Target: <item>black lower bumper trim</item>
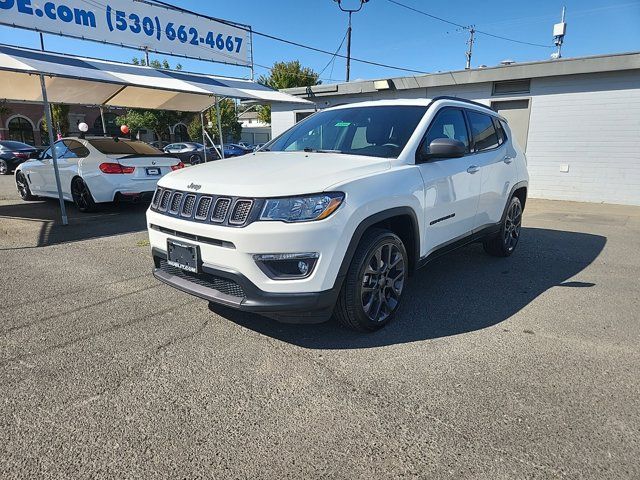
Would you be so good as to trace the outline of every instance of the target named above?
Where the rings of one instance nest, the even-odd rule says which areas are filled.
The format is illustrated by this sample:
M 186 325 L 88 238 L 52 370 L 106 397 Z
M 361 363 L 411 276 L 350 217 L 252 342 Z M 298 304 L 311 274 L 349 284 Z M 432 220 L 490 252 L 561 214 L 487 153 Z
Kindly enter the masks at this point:
M 153 274 L 159 280 L 184 292 L 215 303 L 240 310 L 264 315 L 280 321 L 291 323 L 316 323 L 326 320 L 331 316 L 338 294 L 338 289 L 333 289 L 320 292 L 298 293 L 276 293 L 266 292 L 260 289 L 242 274 L 231 270 L 202 266 L 203 275 L 190 275 L 176 274 L 166 267 L 166 252 L 154 248 L 152 252 L 155 266 Z M 225 292 L 214 288 L 213 278 L 236 284 L 238 289 L 230 288 L 221 282 L 218 283 Z

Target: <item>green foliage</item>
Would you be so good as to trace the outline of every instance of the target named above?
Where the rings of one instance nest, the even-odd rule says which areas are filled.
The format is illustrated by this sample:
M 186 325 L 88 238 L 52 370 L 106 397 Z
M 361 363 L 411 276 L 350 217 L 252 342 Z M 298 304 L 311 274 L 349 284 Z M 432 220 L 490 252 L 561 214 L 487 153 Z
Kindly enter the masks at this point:
M 184 121 L 189 116 L 181 112 L 158 110 L 128 109 L 125 114 L 118 117 L 116 121 L 117 125 L 127 125 L 131 131 L 131 135 L 135 136 L 137 132 L 144 129 L 153 131 L 159 139 L 168 139 L 169 130 L 177 123 Z M 149 62 L 151 67 L 158 69 L 171 69 L 169 62 L 165 59 L 161 61 L 154 59 Z M 138 58 L 134 57 L 131 62 L 135 65 L 147 66 L 145 58 Z M 174 70 L 181 70 L 182 66 L 178 63 Z
M 302 67 L 298 60 L 289 62 L 275 62 L 268 76 L 259 76 L 258 83 L 278 90 L 287 88 L 311 86 L 321 84 L 319 78 L 319 74 L 309 67 Z M 258 107 L 258 116 L 260 121 L 267 123 L 271 123 L 271 109 L 268 105 Z
M 7 106 L 7 101 L 5 100 L 0 100 L 0 115 L 8 115 L 12 113 L 12 109 Z
M 229 99 L 224 99 L 220 101 L 221 124 L 225 142 L 230 139 L 235 142 L 240 139 L 242 127 L 237 118 L 235 105 L 233 100 Z M 216 144 L 220 144 L 220 138 L 217 126 L 217 119 L 215 106 L 207 110 L 204 114 L 204 119 L 206 130 L 213 139 Z M 196 141 L 201 141 L 202 133 L 201 128 L 201 124 L 199 116 L 195 116 L 188 126 L 188 132 L 190 137 Z M 208 128 L 209 120 L 213 124 L 212 128 Z
M 149 62 L 149 66 L 153 68 L 160 69 L 172 69 L 169 63 L 165 58 L 161 61 L 154 59 Z M 140 58 L 134 57 L 131 62 L 135 65 L 146 66 L 146 61 L 144 58 Z M 175 67 L 175 70 L 182 71 L 182 65 L 178 63 Z
M 58 133 L 58 129 L 62 136 L 68 135 L 69 131 L 69 116 L 70 106 L 65 104 L 51 104 L 51 109 L 52 119 L 54 127 L 53 131 L 54 135 Z M 46 115 L 42 119 L 42 132 L 48 134 L 48 127 L 46 119 Z
M 131 132 L 133 138 L 137 132 L 144 129 L 153 131 L 159 139 L 166 138 L 171 127 L 177 123 L 185 120 L 187 115 L 181 112 L 162 110 L 152 110 L 130 109 L 123 115 L 119 116 L 116 120 L 116 125 L 127 125 Z

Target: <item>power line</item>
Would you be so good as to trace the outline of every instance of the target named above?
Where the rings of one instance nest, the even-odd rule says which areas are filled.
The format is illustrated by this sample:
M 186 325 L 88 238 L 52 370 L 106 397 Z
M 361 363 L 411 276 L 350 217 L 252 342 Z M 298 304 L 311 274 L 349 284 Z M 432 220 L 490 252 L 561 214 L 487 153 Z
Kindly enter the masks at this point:
M 468 30 L 470 27 L 442 18 L 397 1 L 398 0 L 386 0 L 389 2 L 396 5 L 414 12 L 444 23 Z M 511 42 L 544 48 L 553 48 L 553 46 L 523 41 L 502 36 L 479 30 L 475 29 L 475 33 Z
M 346 59 L 347 56 L 290 40 L 263 32 L 258 31 L 230 22 L 209 16 L 169 4 L 160 0 L 151 0 L 152 2 L 174 10 L 199 16 L 207 19 L 226 24 L 253 34 L 301 48 L 332 56 Z M 425 74 L 429 72 L 385 64 L 378 62 L 351 57 L 352 61 L 406 72 Z
M 335 53 L 326 65 L 320 72 L 319 75 L 322 75 L 327 68 L 333 63 L 331 62 L 335 62 L 336 56 L 340 51 L 345 41 L 348 32 L 346 32 L 342 40 Z

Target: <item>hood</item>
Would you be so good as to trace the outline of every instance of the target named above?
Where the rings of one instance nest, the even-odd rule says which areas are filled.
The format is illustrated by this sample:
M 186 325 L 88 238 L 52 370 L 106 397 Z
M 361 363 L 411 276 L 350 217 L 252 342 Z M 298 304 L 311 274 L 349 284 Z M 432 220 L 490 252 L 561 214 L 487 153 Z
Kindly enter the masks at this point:
M 335 184 L 390 169 L 389 159 L 352 155 L 321 153 L 291 152 L 257 152 L 245 156 L 215 161 L 190 167 L 170 173 L 160 180 L 159 186 L 182 190 L 221 195 L 255 197 L 273 197 L 315 193 L 320 192 Z

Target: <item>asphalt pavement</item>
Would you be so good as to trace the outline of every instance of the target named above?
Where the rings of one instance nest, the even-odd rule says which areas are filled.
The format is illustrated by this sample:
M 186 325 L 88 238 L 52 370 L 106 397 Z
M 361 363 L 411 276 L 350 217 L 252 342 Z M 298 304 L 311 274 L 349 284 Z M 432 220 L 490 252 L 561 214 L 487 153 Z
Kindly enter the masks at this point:
M 218 308 L 210 310 L 205 302 L 160 284 L 152 277 L 143 206 L 112 206 L 85 216 L 69 205 L 70 226 L 60 226 L 57 201 L 21 202 L 9 175 L 0 181 L 0 478 L 381 478 L 513 479 L 518 478 L 640 479 L 640 207 L 633 207 L 530 200 L 525 210 L 522 240 L 514 256 L 502 260 L 485 255 L 479 245 L 468 246 L 435 262 L 413 276 L 397 320 L 379 333 L 363 334 L 346 331 L 333 322 L 320 325 L 282 325 L 268 319 Z

